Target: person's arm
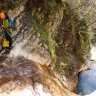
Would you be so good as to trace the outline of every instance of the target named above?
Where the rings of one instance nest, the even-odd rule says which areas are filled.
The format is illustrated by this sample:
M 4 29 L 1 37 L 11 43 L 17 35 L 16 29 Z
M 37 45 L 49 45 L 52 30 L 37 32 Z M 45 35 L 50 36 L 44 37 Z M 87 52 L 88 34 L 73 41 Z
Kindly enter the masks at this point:
M 9 17 L 8 16 L 8 21 L 12 24 L 9 24 L 10 27 L 14 27 L 14 23 L 12 19 Z

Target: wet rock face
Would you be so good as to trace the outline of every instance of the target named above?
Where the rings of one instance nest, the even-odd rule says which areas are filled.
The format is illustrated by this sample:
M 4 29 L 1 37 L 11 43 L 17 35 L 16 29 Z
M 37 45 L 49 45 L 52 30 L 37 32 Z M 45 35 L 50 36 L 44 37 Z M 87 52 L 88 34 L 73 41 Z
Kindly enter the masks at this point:
M 9 96 L 9 93 L 12 96 L 16 95 L 14 94 L 19 94 L 15 96 L 20 96 L 24 94 L 27 94 L 23 96 L 29 96 L 30 93 L 30 96 L 55 96 L 53 95 L 58 96 L 77 96 L 66 89 L 59 80 L 55 78 L 55 76 L 50 69 L 51 68 L 48 68 L 37 63 L 33 63 L 35 62 L 29 60 L 22 57 L 17 56 L 19 57 L 7 58 L 6 61 L 1 63 L 0 66 L 0 95 Z

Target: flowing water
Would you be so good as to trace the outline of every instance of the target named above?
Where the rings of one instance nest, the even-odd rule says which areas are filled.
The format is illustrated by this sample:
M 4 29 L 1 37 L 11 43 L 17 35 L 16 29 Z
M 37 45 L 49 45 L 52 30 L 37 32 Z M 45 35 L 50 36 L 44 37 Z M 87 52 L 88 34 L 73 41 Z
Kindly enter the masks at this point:
M 80 72 L 78 75 L 78 80 L 77 89 L 78 93 L 82 96 L 96 96 L 96 62 L 94 61 L 87 61 L 87 65 L 90 65 L 92 68 L 92 70 L 88 70 L 83 72 Z M 95 60 L 96 58 L 96 48 L 92 48 L 91 51 L 91 60 Z

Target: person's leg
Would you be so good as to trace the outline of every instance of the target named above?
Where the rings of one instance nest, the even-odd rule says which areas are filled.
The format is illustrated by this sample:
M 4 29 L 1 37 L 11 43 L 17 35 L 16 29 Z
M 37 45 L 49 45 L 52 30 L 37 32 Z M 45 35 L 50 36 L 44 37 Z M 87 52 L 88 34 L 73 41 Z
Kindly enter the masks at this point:
M 12 37 L 11 39 L 10 37 L 9 43 L 10 48 L 12 48 L 12 44 L 13 42 Z M 9 33 L 11 38 L 12 34 L 12 30 L 13 32 L 12 28 L 9 28 Z
M 6 47 L 6 52 L 4 53 L 9 54 L 10 52 L 10 48 L 8 47 Z
M 2 46 L 4 36 L 3 36 L 1 41 L 0 44 L 1 42 L 1 46 L 0 53 L 4 50 L 3 44 Z

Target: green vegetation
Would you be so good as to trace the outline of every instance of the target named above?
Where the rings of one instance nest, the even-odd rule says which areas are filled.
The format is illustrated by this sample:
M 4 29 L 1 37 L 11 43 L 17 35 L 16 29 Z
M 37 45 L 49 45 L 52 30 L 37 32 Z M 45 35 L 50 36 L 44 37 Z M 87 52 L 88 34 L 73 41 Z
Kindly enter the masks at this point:
M 55 65 L 54 70 L 55 68 L 56 72 L 61 73 L 63 71 L 60 67 L 59 65 Z
M 70 15 L 70 10 L 67 4 L 68 3 L 64 3 L 64 14 L 68 16 Z
M 52 58 L 53 60 L 55 57 L 55 48 L 56 44 L 54 40 L 50 37 L 49 38 L 48 32 L 46 26 L 47 25 L 43 25 L 37 24 L 34 20 L 33 23 L 33 27 L 36 32 L 39 32 L 44 40 L 44 43 L 45 41 L 48 45 L 48 48 Z
M 57 1 L 53 0 L 40 0 L 42 1 L 38 0 L 32 0 L 34 1 L 29 1 L 26 6 L 28 6 L 27 11 L 28 9 L 31 13 L 33 17 L 33 27 L 35 31 L 40 33 L 45 42 L 47 43 L 48 47 L 48 51 L 49 51 L 52 58 L 53 60 L 55 57 L 55 50 L 56 42 L 55 42 L 53 34 L 54 34 L 52 31 L 53 22 L 55 22 L 55 17 L 57 13 L 60 9 L 61 8 L 60 4 L 62 4 L 61 1 L 61 0 L 60 1 L 56 0 Z
M 37 23 L 41 24 L 45 24 L 49 22 L 53 19 L 54 19 L 56 14 L 60 9 L 62 6 L 59 4 L 63 4 L 62 3 L 56 3 L 55 0 L 40 0 L 42 1 L 38 0 L 33 0 L 31 1 L 29 0 L 27 4 L 26 5 L 27 7 L 28 5 L 27 10 L 30 11 L 34 19 L 34 21 L 35 19 Z M 56 0 L 57 2 L 58 2 L 58 0 Z M 60 1 L 61 2 L 61 0 Z
M 18 7 L 20 4 L 21 3 L 20 0 L 14 0 L 10 1 L 10 6 L 9 4 L 10 8 L 13 8 L 11 9 Z
M 92 39 L 91 42 L 92 44 L 96 45 L 96 33 L 95 35 L 96 32 L 96 28 L 92 28 L 93 34 L 94 34 Z
M 85 59 L 84 57 L 86 53 L 87 55 L 87 53 L 90 48 L 89 37 L 88 32 L 88 28 L 87 23 L 85 19 L 79 19 L 79 15 L 74 13 L 73 10 L 71 10 L 68 4 L 64 4 L 64 15 L 63 19 L 59 28 L 59 31 L 56 37 L 55 38 L 56 42 L 58 45 L 56 48 L 56 56 L 58 56 L 57 60 L 58 59 L 59 61 L 57 65 L 56 63 L 56 67 L 53 69 L 57 70 L 58 69 L 60 73 L 59 67 L 60 68 L 62 72 L 62 70 L 66 70 L 67 72 L 71 73 L 72 69 L 75 71 L 75 66 L 76 68 L 80 65 L 79 64 L 85 63 Z M 64 62 L 63 63 L 62 67 L 60 67 L 61 65 L 60 66 L 60 61 Z M 66 66 L 64 65 L 67 64 Z
M 80 63 L 84 63 L 85 62 L 84 55 L 88 52 L 89 46 L 89 36 L 87 32 L 89 30 L 87 30 L 88 28 L 87 23 L 85 19 L 80 19 L 79 14 L 74 12 L 68 4 L 63 2 L 62 0 L 33 0 L 31 1 L 29 0 L 27 4 L 26 3 L 27 8 L 30 12 L 33 17 L 33 30 L 34 28 L 35 32 L 39 32 L 43 40 L 48 46 L 48 51 L 49 51 L 52 58 L 52 59 L 56 57 L 58 58 L 55 60 L 59 59 L 59 64 L 57 64 L 55 65 L 55 69 L 59 72 L 63 70 L 72 70 L 71 64 L 73 66 L 78 66 L 78 61 L 80 65 Z M 57 31 L 59 32 L 54 37 L 52 29 L 54 24 L 55 21 L 56 23 L 56 14 L 57 14 L 61 11 L 59 10 L 63 10 L 63 18 L 61 23 Z M 59 65 L 61 61 L 65 64 L 61 67 Z M 74 61 L 70 61 L 70 57 L 72 60 Z M 76 63 L 76 60 L 78 60 L 77 63 Z
M 2 10 L 7 11 L 10 9 L 13 9 L 19 6 L 22 2 L 22 0 L 4 0 L 4 2 L 1 2 L 0 7 L 1 12 Z M 24 2 L 24 1 L 23 0 L 23 2 Z

